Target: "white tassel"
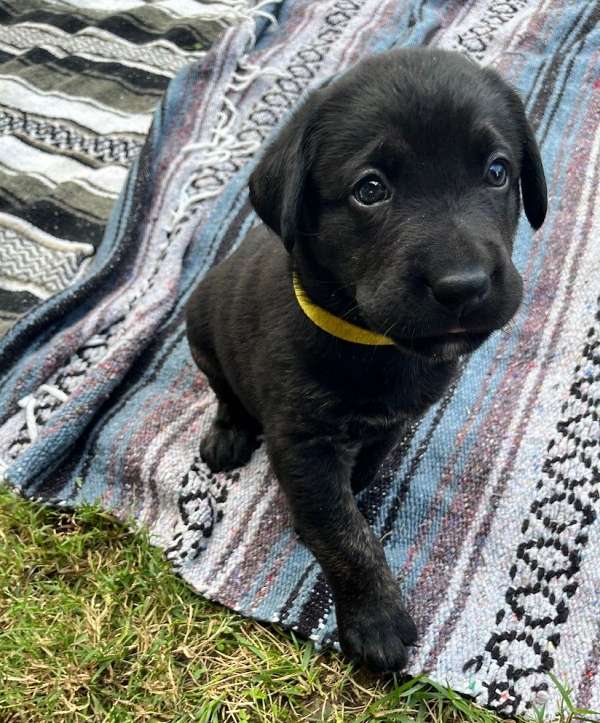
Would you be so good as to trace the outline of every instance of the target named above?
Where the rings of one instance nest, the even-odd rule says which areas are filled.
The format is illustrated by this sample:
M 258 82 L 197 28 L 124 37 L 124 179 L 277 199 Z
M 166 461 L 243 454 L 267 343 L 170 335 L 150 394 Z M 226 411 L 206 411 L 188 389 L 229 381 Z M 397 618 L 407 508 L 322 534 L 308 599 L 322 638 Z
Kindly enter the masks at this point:
M 21 399 L 18 403 L 21 408 L 24 409 L 28 434 L 32 443 L 36 441 L 38 437 L 38 426 L 35 413 L 39 401 L 34 394 L 29 394 Z M 56 386 L 47 384 L 42 384 L 38 390 L 52 396 L 63 403 L 68 399 L 68 395 Z

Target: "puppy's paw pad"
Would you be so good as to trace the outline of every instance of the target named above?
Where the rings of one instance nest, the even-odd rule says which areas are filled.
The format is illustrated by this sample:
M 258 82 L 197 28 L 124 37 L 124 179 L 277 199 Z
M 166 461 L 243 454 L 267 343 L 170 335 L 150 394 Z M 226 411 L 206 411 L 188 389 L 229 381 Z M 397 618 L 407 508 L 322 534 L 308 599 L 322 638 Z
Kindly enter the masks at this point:
M 224 427 L 213 423 L 209 431 L 200 443 L 200 456 L 212 472 L 228 471 L 244 465 L 250 460 L 253 452 L 258 446 L 257 435 L 241 427 Z
M 408 659 L 407 646 L 413 645 L 417 638 L 417 628 L 408 613 L 399 605 L 373 608 L 369 606 L 342 616 L 339 628 L 340 643 L 345 655 L 365 665 L 372 670 L 381 672 L 402 670 L 406 666 Z

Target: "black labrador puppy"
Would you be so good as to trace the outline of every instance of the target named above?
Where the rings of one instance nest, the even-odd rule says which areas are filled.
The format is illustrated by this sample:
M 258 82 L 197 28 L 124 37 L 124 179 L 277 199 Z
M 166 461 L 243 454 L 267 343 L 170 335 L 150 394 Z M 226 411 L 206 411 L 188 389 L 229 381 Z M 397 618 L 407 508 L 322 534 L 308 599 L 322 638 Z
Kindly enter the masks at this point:
M 203 278 L 188 304 L 187 331 L 194 360 L 207 377 L 219 401 L 216 416 L 200 447 L 202 459 L 215 472 L 246 464 L 263 433 L 270 461 L 289 503 L 298 535 L 318 559 L 333 591 L 342 650 L 377 670 L 398 670 L 407 662 L 406 645 L 414 644 L 417 633 L 386 560 L 382 546 L 357 508 L 354 493 L 368 485 L 407 424 L 439 399 L 453 377 L 459 357 L 473 351 L 514 316 L 522 297 L 522 282 L 510 258 L 522 195 L 525 214 L 534 230 L 541 226 L 546 213 L 546 183 L 537 145 L 518 95 L 493 70 L 483 69 L 457 53 L 414 48 L 369 57 L 329 85 L 312 92 L 268 148 L 250 179 L 250 198 L 262 223 L 253 228 L 237 250 Z

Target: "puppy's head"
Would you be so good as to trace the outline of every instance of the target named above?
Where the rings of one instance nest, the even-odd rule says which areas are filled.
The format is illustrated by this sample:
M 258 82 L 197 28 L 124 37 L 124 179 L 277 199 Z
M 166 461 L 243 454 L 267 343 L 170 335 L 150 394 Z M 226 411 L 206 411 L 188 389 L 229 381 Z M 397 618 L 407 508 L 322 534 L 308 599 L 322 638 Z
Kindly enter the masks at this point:
M 526 217 L 535 230 L 542 225 L 546 212 L 546 185 L 538 147 L 518 96 L 495 72 L 483 69 L 458 54 L 435 50 L 402 50 L 368 58 L 327 87 L 314 92 L 269 147 L 250 180 L 251 201 L 260 217 L 281 239 L 304 272 L 355 311 L 353 317 L 372 330 L 391 336 L 400 348 L 428 358 L 449 359 L 478 347 L 493 330 L 503 327 L 521 304 L 522 283 L 510 257 L 522 199 Z

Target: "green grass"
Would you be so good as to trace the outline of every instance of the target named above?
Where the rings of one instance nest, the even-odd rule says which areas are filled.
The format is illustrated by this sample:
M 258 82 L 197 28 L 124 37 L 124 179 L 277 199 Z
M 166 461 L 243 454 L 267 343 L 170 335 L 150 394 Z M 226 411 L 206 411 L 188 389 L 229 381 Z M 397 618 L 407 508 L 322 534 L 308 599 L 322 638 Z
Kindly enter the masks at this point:
M 353 668 L 334 653 L 316 653 L 310 645 L 277 628 L 252 622 L 200 598 L 178 579 L 143 533 L 134 534 L 102 512 L 88 507 L 73 515 L 26 502 L 0 486 L 0 721 L 110 721 L 245 722 L 264 721 L 400 721 L 493 723 L 499 719 L 459 695 L 419 678 L 408 680 L 378 677 Z M 564 722 L 579 719 L 564 690 Z

